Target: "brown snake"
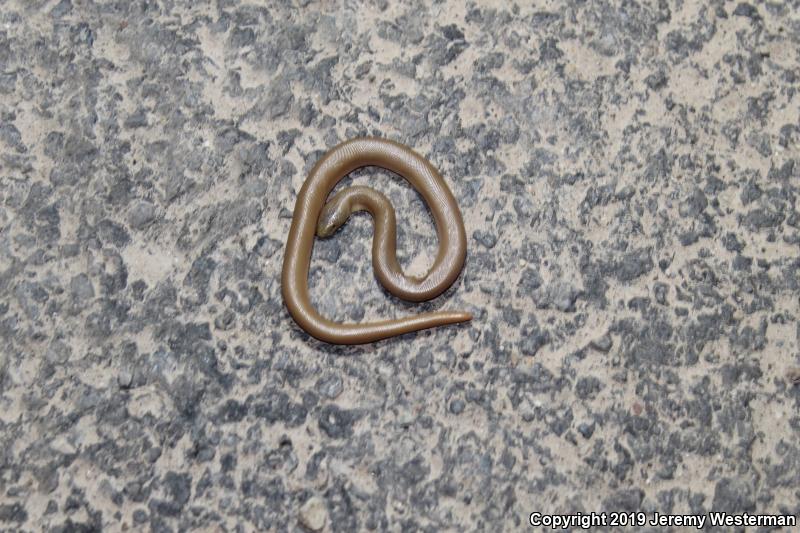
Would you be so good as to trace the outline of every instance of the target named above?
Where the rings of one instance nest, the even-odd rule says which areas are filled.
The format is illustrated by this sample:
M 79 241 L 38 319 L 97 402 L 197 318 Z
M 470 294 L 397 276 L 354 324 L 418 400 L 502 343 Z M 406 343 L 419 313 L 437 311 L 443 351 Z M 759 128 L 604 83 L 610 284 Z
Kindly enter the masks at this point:
M 341 143 L 324 155 L 311 170 L 298 195 L 285 250 L 282 274 L 282 293 L 290 314 L 305 331 L 320 340 L 336 344 L 363 344 L 423 329 L 467 321 L 473 317 L 470 313 L 458 311 L 431 312 L 395 319 L 364 323 L 338 323 L 321 316 L 309 300 L 308 275 L 315 234 L 322 237 L 332 235 L 355 211 L 367 211 L 373 216 L 375 226 L 372 251 L 375 276 L 389 292 L 403 299 L 417 302 L 432 299 L 448 289 L 459 275 L 466 257 L 466 235 L 460 211 L 454 197 L 441 176 L 429 162 L 409 148 L 393 141 L 375 138 L 358 138 Z M 405 178 L 425 200 L 433 217 L 439 240 L 439 249 L 435 261 L 426 275 L 420 278 L 405 276 L 396 258 L 396 222 L 394 209 L 384 195 L 370 188 L 361 186 L 346 188 L 327 200 L 330 193 L 339 181 L 352 171 L 365 166 L 375 166 L 387 169 Z

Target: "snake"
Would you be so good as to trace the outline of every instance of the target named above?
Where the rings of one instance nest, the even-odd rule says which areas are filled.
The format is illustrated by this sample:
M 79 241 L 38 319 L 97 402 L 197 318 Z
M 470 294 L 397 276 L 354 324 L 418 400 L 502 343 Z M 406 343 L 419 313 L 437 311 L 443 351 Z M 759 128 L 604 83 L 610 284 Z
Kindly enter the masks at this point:
M 405 145 L 388 139 L 364 137 L 348 140 L 337 145 L 322 156 L 310 171 L 298 194 L 286 243 L 281 280 L 281 289 L 285 304 L 294 321 L 311 336 L 331 344 L 365 344 L 425 329 L 469 321 L 473 315 L 465 311 L 434 311 L 398 318 L 359 323 L 341 323 L 326 318 L 312 305 L 309 295 L 308 276 L 315 237 L 329 237 L 339 229 L 354 212 L 367 212 L 373 219 L 372 263 L 376 277 L 386 290 L 398 297 L 411 302 L 422 302 L 439 296 L 453 284 L 460 274 L 466 258 L 466 234 L 460 210 L 454 197 L 440 173 L 424 158 Z M 380 167 L 403 177 L 424 199 L 433 218 L 439 242 L 438 254 L 426 275 L 418 277 L 405 275 L 396 257 L 396 215 L 390 201 L 380 192 L 365 186 L 348 186 L 327 199 L 337 184 L 354 170 L 369 166 Z

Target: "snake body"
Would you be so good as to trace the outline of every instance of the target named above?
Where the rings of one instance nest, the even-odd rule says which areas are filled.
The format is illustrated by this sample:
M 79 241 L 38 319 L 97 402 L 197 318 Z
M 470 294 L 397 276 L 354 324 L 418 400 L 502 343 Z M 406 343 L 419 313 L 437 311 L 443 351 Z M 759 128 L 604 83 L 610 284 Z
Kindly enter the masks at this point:
M 406 146 L 389 140 L 374 138 L 358 138 L 339 144 L 324 155 L 311 170 L 298 195 L 286 246 L 282 274 L 282 291 L 284 300 L 292 317 L 305 331 L 320 340 L 336 344 L 363 344 L 423 329 L 467 321 L 473 317 L 467 312 L 431 312 L 395 319 L 364 323 L 338 323 L 324 317 L 314 308 L 309 299 L 308 278 L 314 236 L 328 236 L 341 226 L 354 211 L 367 211 L 373 216 L 375 226 L 372 253 L 376 277 L 387 290 L 398 297 L 415 302 L 432 299 L 446 290 L 458 277 L 466 258 L 466 235 L 460 211 L 454 197 L 441 176 L 429 162 Z M 347 187 L 328 200 L 328 196 L 338 182 L 351 172 L 364 166 L 375 166 L 387 169 L 405 178 L 425 200 L 433 217 L 439 240 L 439 250 L 433 265 L 425 276 L 419 278 L 405 276 L 396 258 L 396 220 L 394 209 L 384 195 L 366 186 Z

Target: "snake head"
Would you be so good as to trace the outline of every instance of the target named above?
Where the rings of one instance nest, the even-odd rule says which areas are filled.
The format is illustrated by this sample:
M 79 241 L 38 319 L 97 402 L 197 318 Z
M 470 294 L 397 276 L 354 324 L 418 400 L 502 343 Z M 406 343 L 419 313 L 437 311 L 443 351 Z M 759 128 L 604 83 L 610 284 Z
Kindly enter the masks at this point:
M 316 232 L 319 237 L 323 238 L 332 236 L 347 220 L 350 214 L 345 202 L 338 202 L 334 199 L 325 204 L 320 214 L 318 219 Z

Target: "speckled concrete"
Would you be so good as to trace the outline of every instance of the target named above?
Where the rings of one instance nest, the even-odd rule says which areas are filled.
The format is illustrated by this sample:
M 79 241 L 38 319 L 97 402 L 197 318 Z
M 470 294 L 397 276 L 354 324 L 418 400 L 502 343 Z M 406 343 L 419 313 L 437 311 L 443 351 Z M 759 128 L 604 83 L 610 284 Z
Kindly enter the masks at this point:
M 532 511 L 800 512 L 800 389 L 788 376 L 800 363 L 800 115 L 800 2 L 593 1 L 537 2 L 535 6 L 444 1 L 315 3 L 145 0 L 5 0 L 0 8 L 0 529 L 34 531 L 229 531 L 323 529 L 327 531 L 459 529 L 489 531 L 524 529 Z M 413 306 L 390 297 L 375 282 L 369 260 L 371 221 L 357 215 L 335 237 L 317 243 L 310 277 L 314 299 L 324 314 L 346 321 L 396 316 L 433 308 L 474 310 L 474 322 L 354 348 L 326 346 L 298 330 L 282 305 L 279 282 L 282 250 L 298 188 L 318 156 L 341 140 L 366 134 L 395 138 L 425 155 L 441 170 L 461 204 L 469 238 L 467 267 L 456 285 L 433 303 Z M 412 274 L 425 272 L 437 244 L 424 203 L 404 182 L 386 172 L 366 169 L 353 178 L 386 191 L 398 210 L 400 261 Z

